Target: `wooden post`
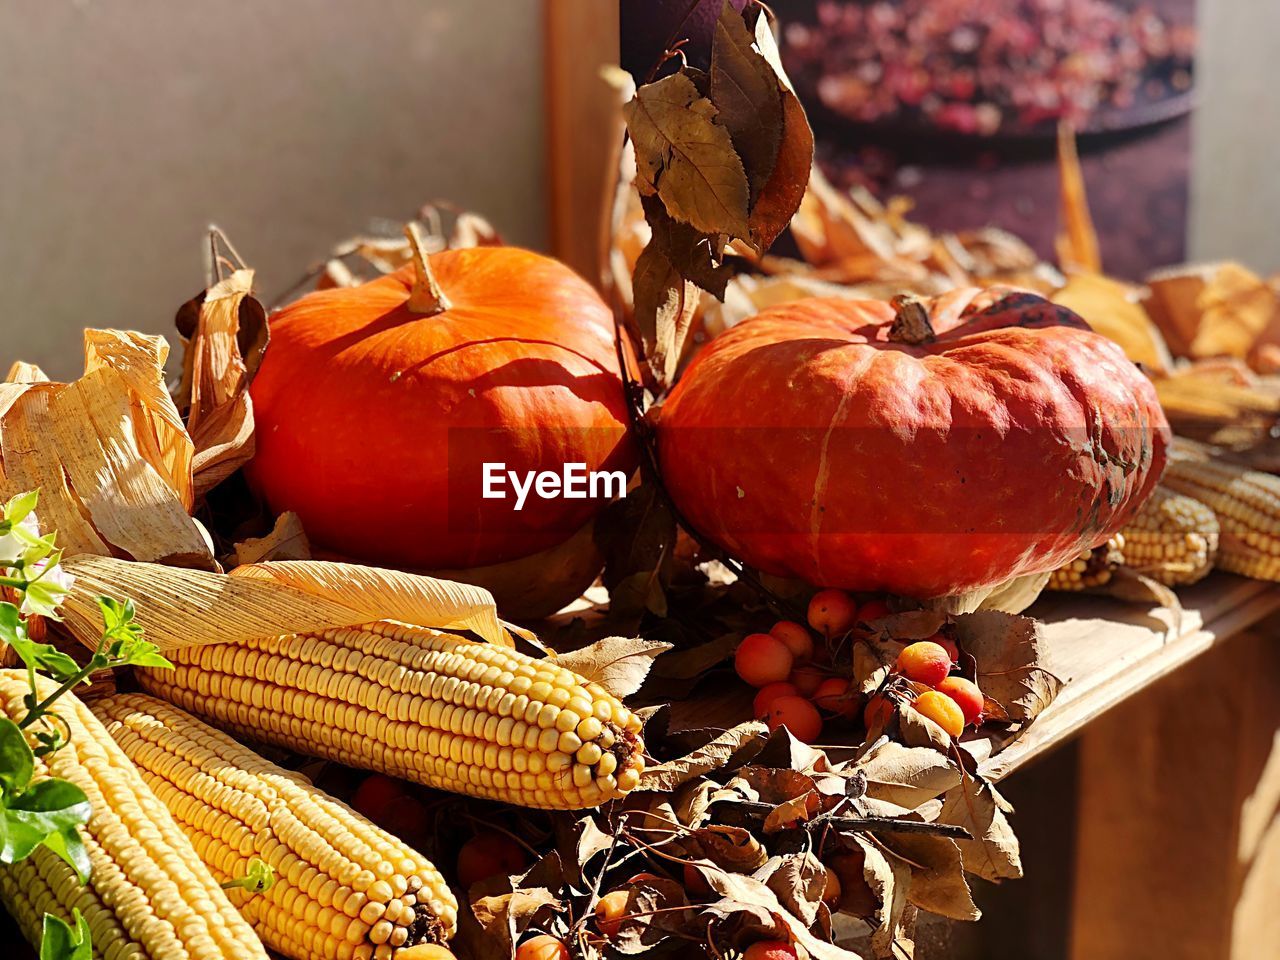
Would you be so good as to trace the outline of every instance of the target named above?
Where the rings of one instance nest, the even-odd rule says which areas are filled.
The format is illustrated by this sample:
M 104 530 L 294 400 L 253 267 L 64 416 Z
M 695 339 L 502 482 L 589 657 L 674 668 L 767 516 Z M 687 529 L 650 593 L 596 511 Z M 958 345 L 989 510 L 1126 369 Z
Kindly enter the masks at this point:
M 618 94 L 601 78 L 601 68 L 619 63 L 619 4 L 610 0 L 545 0 L 545 75 L 547 122 L 547 154 L 551 251 L 594 284 L 599 284 L 605 218 L 610 200 L 607 195 L 622 130 Z
M 1280 647 L 1275 636 L 1280 625 L 1274 620 L 1217 648 L 1096 720 L 1083 733 L 1080 757 L 1078 831 L 1071 956 L 1075 960 L 1102 960 L 1158 957 L 1162 960 L 1242 960 L 1275 955 L 1280 941 L 1280 670 Z

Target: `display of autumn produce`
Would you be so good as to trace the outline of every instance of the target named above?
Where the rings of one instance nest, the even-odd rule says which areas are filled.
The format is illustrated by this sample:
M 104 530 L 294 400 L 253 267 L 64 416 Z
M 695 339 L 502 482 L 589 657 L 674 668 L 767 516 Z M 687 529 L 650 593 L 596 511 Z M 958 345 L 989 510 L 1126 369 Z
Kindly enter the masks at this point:
M 609 498 L 601 489 L 580 498 L 527 495 L 518 508 L 507 470 L 521 478 L 579 463 L 584 471 L 631 471 L 633 464 L 611 312 L 594 289 L 565 266 L 540 255 L 510 247 L 483 247 L 426 254 L 415 237 L 415 264 L 360 286 L 313 292 L 270 317 L 271 340 L 252 387 L 256 450 L 248 475 L 275 512 L 294 511 L 317 547 L 348 558 L 420 570 L 446 571 L 492 588 L 508 616 L 538 616 L 553 612 L 588 586 L 603 565 L 586 528 Z M 505 499 L 486 498 L 485 464 L 494 464 L 504 485 Z
M 1116 533 L 1148 497 L 1164 467 L 1170 434 L 1152 385 L 1113 342 L 1094 333 L 1074 314 L 1034 295 L 999 289 L 954 291 L 931 301 L 902 298 L 893 303 L 812 298 L 774 307 L 718 336 L 700 352 L 656 414 L 662 480 L 679 510 L 696 531 L 759 570 L 825 586 L 930 599 L 990 587 L 1018 576 L 1052 570 Z

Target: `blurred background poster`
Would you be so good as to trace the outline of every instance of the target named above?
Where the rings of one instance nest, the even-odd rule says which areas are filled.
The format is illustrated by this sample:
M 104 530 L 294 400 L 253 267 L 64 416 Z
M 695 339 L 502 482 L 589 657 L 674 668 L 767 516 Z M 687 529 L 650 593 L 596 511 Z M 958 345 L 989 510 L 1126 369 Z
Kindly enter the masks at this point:
M 1042 258 L 1053 260 L 1059 201 L 1056 135 L 1060 123 L 1076 129 L 1106 270 L 1113 276 L 1139 279 L 1156 267 L 1185 261 L 1191 157 L 1191 110 L 1194 100 L 1195 0 L 785 0 L 774 7 L 782 22 L 782 58 L 818 132 L 818 162 L 839 187 L 864 187 L 881 199 L 907 197 L 911 218 L 935 230 L 962 231 L 990 225 L 1006 229 L 1030 243 Z

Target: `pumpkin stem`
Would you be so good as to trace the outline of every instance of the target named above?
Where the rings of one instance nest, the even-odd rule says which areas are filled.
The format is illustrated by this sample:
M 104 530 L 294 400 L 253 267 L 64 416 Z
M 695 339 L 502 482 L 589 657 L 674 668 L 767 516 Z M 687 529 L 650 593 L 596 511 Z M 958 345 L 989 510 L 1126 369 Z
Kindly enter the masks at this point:
M 921 298 L 913 294 L 904 294 L 894 298 L 892 302 L 896 315 L 889 333 L 890 342 L 904 343 L 916 345 L 933 341 L 936 335 L 931 323 L 927 306 Z
M 450 309 L 451 304 L 431 271 L 428 257 L 425 251 L 425 239 L 417 222 L 411 222 L 405 226 L 405 233 L 409 241 L 415 268 L 415 279 L 407 304 L 409 311 L 428 316 L 435 315 Z

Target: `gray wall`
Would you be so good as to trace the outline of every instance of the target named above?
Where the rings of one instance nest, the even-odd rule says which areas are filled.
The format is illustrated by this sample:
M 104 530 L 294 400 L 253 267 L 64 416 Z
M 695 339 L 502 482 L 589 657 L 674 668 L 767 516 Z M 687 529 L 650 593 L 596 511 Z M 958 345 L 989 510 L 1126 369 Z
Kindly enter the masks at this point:
M 299 0 L 219 0 L 215 3 L 147 0 L 0 0 L 0 376 L 14 358 L 42 363 L 54 377 L 72 376 L 80 369 L 79 338 L 84 325 L 114 325 L 168 333 L 175 307 L 202 286 L 201 240 L 206 223 L 219 223 L 258 272 L 259 288 L 269 295 L 287 285 L 333 243 L 362 229 L 371 216 L 406 217 L 427 199 L 446 198 L 488 214 L 512 242 L 545 245 L 541 6 L 537 0 L 381 0 L 352 3 Z
M 1194 123 L 1194 154 L 1190 251 L 1194 259 L 1236 258 L 1262 272 L 1280 271 L 1280 86 L 1275 77 L 1280 65 L 1280 0 L 1200 0 L 1201 48 L 1198 70 L 1200 100 Z
M 259 272 L 259 287 L 268 295 L 284 286 L 336 240 L 361 229 L 371 216 L 406 217 L 421 201 L 442 196 L 487 213 L 515 243 L 546 246 L 540 0 L 219 0 L 215 4 L 156 0 L 0 0 L 0 372 L 16 357 L 41 363 L 56 377 L 77 372 L 80 329 L 90 323 L 168 332 L 173 308 L 201 286 L 201 231 L 211 221 L 222 225 Z M 1201 0 L 1202 44 L 1193 192 L 1192 257 L 1239 257 L 1261 271 L 1280 270 L 1280 101 L 1273 75 L 1280 61 L 1280 3 L 1275 0 Z

